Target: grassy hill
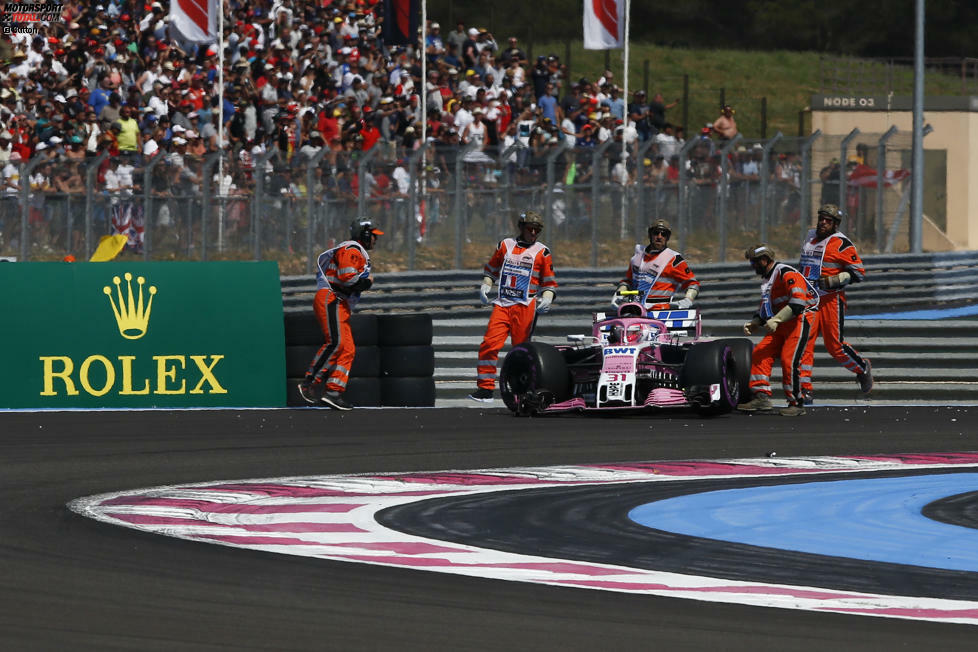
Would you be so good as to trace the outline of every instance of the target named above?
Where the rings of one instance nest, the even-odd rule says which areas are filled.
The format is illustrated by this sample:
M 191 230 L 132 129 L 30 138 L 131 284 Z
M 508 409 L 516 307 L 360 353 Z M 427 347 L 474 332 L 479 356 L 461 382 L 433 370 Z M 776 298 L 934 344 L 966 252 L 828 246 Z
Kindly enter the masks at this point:
M 762 138 L 762 98 L 766 98 L 767 123 L 766 136 L 771 137 L 779 130 L 787 137 L 798 136 L 799 114 L 809 106 L 811 95 L 820 91 L 824 74 L 820 59 L 825 58 L 826 68 L 838 66 L 841 60 L 815 52 L 716 50 L 673 48 L 633 42 L 630 48 L 629 91 L 647 87 L 650 96 L 660 91 L 669 103 L 683 95 L 683 75 L 689 76 L 689 93 L 687 135 L 694 133 L 718 116 L 722 93 L 726 102 L 735 108 L 738 127 L 747 139 Z M 565 63 L 570 53 L 570 79 L 575 82 L 582 77 L 593 80 L 603 74 L 606 51 L 584 50 L 580 39 L 570 43 L 560 42 L 534 44 L 532 55 L 557 54 Z M 861 73 L 878 82 L 891 77 L 896 94 L 912 94 L 912 66 L 896 66 L 889 72 L 883 64 L 865 61 Z M 926 93 L 930 95 L 959 95 L 962 86 L 960 77 L 928 72 L 926 79 Z M 610 68 L 617 84 L 623 85 L 622 50 L 610 50 Z M 677 125 L 683 122 L 684 108 L 681 104 L 667 112 L 667 119 Z M 805 116 L 804 127 L 806 136 L 810 129 L 810 120 Z

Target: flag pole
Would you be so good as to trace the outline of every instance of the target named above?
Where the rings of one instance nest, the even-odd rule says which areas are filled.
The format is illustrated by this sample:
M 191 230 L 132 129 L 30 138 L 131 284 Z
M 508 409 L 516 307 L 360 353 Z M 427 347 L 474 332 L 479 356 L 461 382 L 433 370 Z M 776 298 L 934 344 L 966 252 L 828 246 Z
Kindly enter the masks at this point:
M 215 0 L 219 8 L 218 15 L 218 25 L 216 45 L 218 49 L 219 63 L 218 76 L 219 100 L 218 113 L 219 117 L 218 134 L 218 183 L 217 187 L 219 207 L 218 234 L 218 250 L 223 252 L 224 218 L 223 173 L 224 141 L 224 118 L 223 113 L 224 103 L 224 55 L 223 38 L 224 16 L 224 0 Z
M 427 91 L 426 40 L 427 18 L 427 0 L 421 0 L 421 92 L 419 98 L 421 109 L 421 168 L 420 172 L 421 184 L 421 192 L 418 201 L 424 202 L 427 175 L 426 168 L 427 110 Z M 417 206 L 410 206 L 409 211 L 414 214 L 408 219 L 416 222 Z
M 624 15 L 623 71 L 624 83 L 624 98 L 622 152 L 622 163 L 624 175 L 625 187 L 627 187 L 627 138 L 629 122 L 628 98 L 629 76 L 629 52 L 630 30 L 630 8 L 631 0 L 624 0 L 625 4 Z M 622 195 L 622 211 L 621 236 L 624 237 L 628 218 L 627 211 L 627 201 L 623 190 Z

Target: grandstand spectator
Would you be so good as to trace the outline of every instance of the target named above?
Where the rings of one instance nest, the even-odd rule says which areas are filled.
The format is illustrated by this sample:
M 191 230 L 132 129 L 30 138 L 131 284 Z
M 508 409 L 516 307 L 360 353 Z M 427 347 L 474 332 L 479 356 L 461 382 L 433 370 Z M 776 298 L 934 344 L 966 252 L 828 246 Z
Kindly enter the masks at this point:
M 738 130 L 734 116 L 735 110 L 729 105 L 724 105 L 721 110 L 721 115 L 713 122 L 713 129 L 719 138 L 721 147 L 726 142 L 734 138 L 738 132 Z
M 666 123 L 666 117 L 665 112 L 669 109 L 673 108 L 680 103 L 680 98 L 675 99 L 672 103 L 666 104 L 662 94 L 657 92 L 649 104 L 649 119 L 651 126 L 658 131 L 662 131 Z
M 650 106 L 647 102 L 645 90 L 637 90 L 633 96 L 633 102 L 628 107 L 629 119 L 634 124 L 638 134 L 638 138 L 643 142 L 652 138 L 654 131 L 650 118 Z

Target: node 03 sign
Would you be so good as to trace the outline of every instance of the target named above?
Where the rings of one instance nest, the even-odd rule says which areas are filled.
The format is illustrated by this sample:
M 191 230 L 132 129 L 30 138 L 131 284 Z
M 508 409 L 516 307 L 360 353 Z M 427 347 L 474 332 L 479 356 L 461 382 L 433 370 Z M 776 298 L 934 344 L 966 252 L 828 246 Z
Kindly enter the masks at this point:
M 155 263 L 112 263 L 19 263 L 0 266 L 0 284 L 5 312 L 2 328 L 7 349 L 5 372 L 0 380 L 0 408 L 46 408 L 264 406 L 284 406 L 284 336 L 278 268 L 275 262 Z

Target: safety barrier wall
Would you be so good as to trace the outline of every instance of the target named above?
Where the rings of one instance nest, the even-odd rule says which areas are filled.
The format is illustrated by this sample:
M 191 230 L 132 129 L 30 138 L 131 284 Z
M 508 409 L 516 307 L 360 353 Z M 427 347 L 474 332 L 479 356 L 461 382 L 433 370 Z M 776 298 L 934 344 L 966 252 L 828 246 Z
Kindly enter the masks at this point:
M 280 382 L 284 347 L 278 265 L 274 262 L 200 263 L 0 263 L 0 295 L 5 312 L 0 329 L 8 346 L 0 382 L 0 408 L 208 407 L 214 406 L 273 407 L 286 403 Z
M 433 331 L 431 316 L 427 314 L 405 314 L 391 315 L 358 314 L 351 316 L 350 324 L 356 346 L 356 351 L 345 396 L 348 401 L 358 407 L 396 406 L 401 407 L 434 406 L 435 400 Z M 307 405 L 298 395 L 297 387 L 325 339 L 319 324 L 311 310 L 303 311 L 286 311 L 285 316 L 285 363 L 288 405 L 301 406 Z
M 954 302 L 978 302 L 978 284 L 973 283 L 978 271 L 978 250 L 921 254 L 884 254 L 864 256 L 868 277 L 866 283 L 849 286 L 851 314 L 882 312 L 903 307 Z M 486 310 L 479 301 L 477 290 L 482 271 L 456 270 L 451 272 L 401 272 L 376 275 L 376 282 L 358 307 L 361 311 L 374 313 L 426 310 L 436 319 L 487 316 Z M 745 262 L 700 264 L 689 256 L 691 266 L 702 284 L 697 304 L 707 319 L 738 318 L 751 315 L 759 299 L 758 280 Z M 610 300 L 618 280 L 624 276 L 631 250 L 622 250 L 620 268 L 580 269 L 556 269 L 560 286 L 552 314 L 586 313 L 604 308 Z M 285 310 L 311 310 L 311 298 L 315 291 L 315 278 L 311 276 L 284 276 L 281 280 Z M 800 246 L 794 252 L 782 251 L 782 259 L 790 263 L 799 256 Z
M 884 401 L 978 401 L 978 321 L 958 319 L 893 320 L 859 319 L 861 315 L 958 306 L 977 303 L 978 251 L 932 254 L 866 256 L 867 282 L 848 288 L 850 318 L 845 329 L 850 343 L 873 360 L 876 385 L 871 398 Z M 359 307 L 378 316 L 422 309 L 434 318 L 435 379 L 438 405 L 471 405 L 465 396 L 475 388 L 477 349 L 488 319 L 488 310 L 478 301 L 477 288 L 482 274 L 472 270 L 381 274 Z M 565 343 L 567 334 L 588 332 L 591 312 L 605 308 L 624 269 L 557 269 L 560 290 L 552 311 L 539 319 L 533 338 L 550 343 Z M 691 262 L 703 288 L 696 305 L 703 315 L 705 333 L 720 337 L 740 335 L 740 325 L 758 308 L 759 281 L 745 263 L 701 265 Z M 820 343 L 816 349 L 817 393 L 821 401 L 848 401 L 862 398 L 851 374 L 828 357 Z M 287 312 L 309 310 L 308 292 L 313 277 L 282 277 L 282 290 Z

